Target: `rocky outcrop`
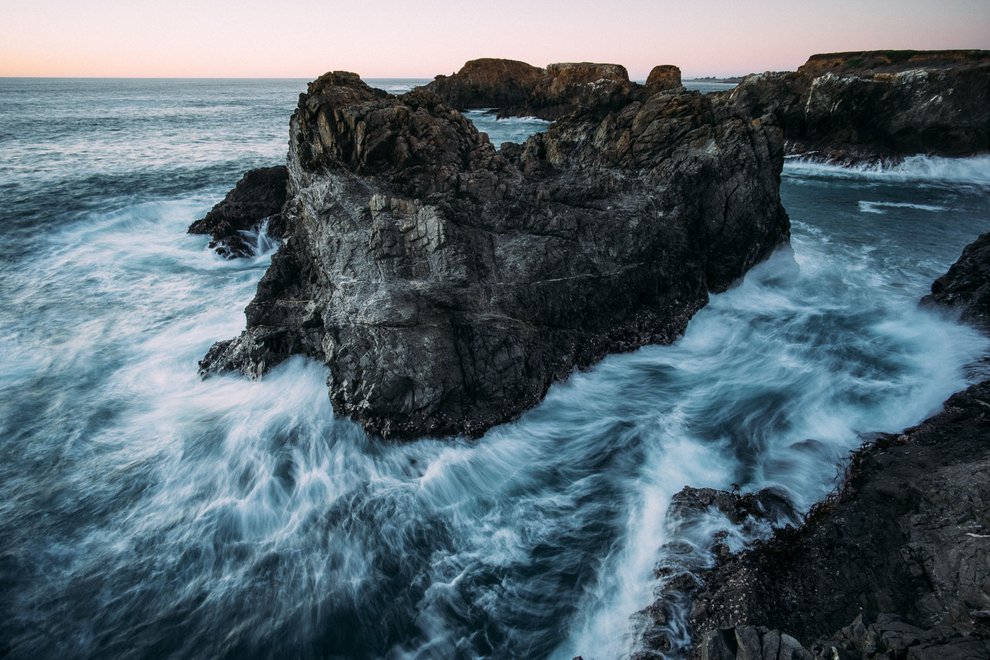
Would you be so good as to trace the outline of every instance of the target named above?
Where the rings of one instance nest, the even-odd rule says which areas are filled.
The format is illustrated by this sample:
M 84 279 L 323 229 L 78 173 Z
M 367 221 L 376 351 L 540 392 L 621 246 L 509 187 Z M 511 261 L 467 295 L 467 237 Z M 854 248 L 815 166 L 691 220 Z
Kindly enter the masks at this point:
M 948 272 L 936 280 L 932 286 L 932 293 L 924 298 L 925 303 L 946 306 L 958 310 L 964 321 L 980 328 L 985 332 L 990 332 L 990 233 L 985 233 L 965 248 L 961 256 Z
M 648 89 L 660 91 L 665 90 L 676 90 L 680 89 L 682 85 L 680 69 L 676 66 L 672 65 L 658 65 L 651 70 L 646 81 L 645 85 Z
M 285 203 L 288 174 L 286 166 L 276 166 L 247 171 L 233 189 L 203 218 L 192 223 L 187 232 L 193 234 L 208 234 L 213 238 L 208 246 L 227 258 L 242 257 L 252 253 L 249 233 L 257 233 L 265 224 L 265 230 L 274 237 L 281 238 L 285 235 L 286 228 L 281 211 Z
M 758 117 L 767 112 L 773 113 L 784 130 L 789 152 L 828 160 L 851 161 L 895 159 L 912 154 L 967 155 L 990 150 L 990 51 L 877 51 L 814 55 L 796 72 L 754 74 L 746 78 L 730 95 L 742 111 Z
M 541 399 L 552 382 L 613 352 L 675 339 L 712 291 L 723 290 L 788 238 L 788 219 L 778 200 L 783 141 L 775 125 L 735 115 L 732 108 L 699 94 L 659 92 L 629 101 L 615 111 L 578 110 L 514 150 L 501 153 L 462 115 L 424 88 L 397 98 L 367 86 L 354 74 L 334 71 L 311 84 L 291 120 L 288 199 L 284 212 L 290 232 L 246 311 L 248 329 L 238 338 L 216 344 L 200 364 L 204 373 L 237 370 L 256 377 L 295 353 L 327 363 L 333 408 L 383 437 L 474 435 L 518 415 Z
M 462 69 L 450 76 L 439 76 L 425 87 L 446 103 L 459 110 L 486 108 L 496 109 L 500 116 L 534 116 L 549 120 L 555 120 L 580 108 L 585 111 L 598 107 L 607 111 L 624 106 L 640 86 L 630 82 L 626 69 L 620 65 L 595 63 L 555 63 L 541 69 L 522 62 L 497 59 L 480 59 L 467 62 Z
M 699 576 L 704 586 L 695 596 L 691 616 L 696 658 L 778 657 L 751 651 L 767 646 L 767 638 L 786 634 L 805 643 L 805 651 L 792 657 L 849 658 L 910 658 L 990 657 L 990 380 L 949 398 L 943 412 L 900 435 L 885 435 L 855 455 L 843 487 L 836 496 L 815 508 L 801 528 L 784 530 L 752 550 L 722 561 L 715 569 Z
M 928 659 L 990 657 L 990 381 L 985 381 L 947 399 L 942 412 L 899 435 L 882 435 L 853 455 L 842 487 L 829 499 L 813 508 L 800 528 L 786 527 L 737 556 L 712 546 L 717 565 L 670 582 L 649 611 L 652 627 L 647 627 L 645 657 L 670 647 L 675 641 L 669 621 L 686 609 L 693 640 L 692 657 L 709 659 L 834 658 Z M 964 317 L 985 326 L 985 291 L 990 264 L 987 234 L 965 249 L 962 258 L 936 283 L 936 302 L 960 306 Z M 708 499 L 731 502 L 734 495 L 723 493 Z M 680 515 L 672 505 L 676 523 Z

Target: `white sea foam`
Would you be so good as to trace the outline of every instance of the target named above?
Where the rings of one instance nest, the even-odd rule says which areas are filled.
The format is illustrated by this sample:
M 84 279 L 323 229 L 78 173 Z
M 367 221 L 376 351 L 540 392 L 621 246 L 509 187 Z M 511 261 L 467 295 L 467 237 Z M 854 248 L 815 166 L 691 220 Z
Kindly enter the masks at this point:
M 889 209 L 908 209 L 929 212 L 943 212 L 948 210 L 947 207 L 938 205 L 901 202 L 883 201 L 873 201 L 861 200 L 858 204 L 860 211 L 864 213 L 881 214 L 886 214 Z
M 990 185 L 990 156 L 978 156 L 959 158 L 936 157 L 921 155 L 907 157 L 901 162 L 894 165 L 866 164 L 859 166 L 845 166 L 804 160 L 799 157 L 787 158 L 784 171 L 787 176 L 810 177 L 866 178 L 884 182 L 958 183 L 985 186 Z

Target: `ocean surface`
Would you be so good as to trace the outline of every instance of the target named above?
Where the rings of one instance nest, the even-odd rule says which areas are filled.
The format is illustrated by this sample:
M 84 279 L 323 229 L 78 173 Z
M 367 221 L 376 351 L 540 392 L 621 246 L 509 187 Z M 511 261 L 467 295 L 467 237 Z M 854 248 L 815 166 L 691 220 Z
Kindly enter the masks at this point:
M 737 529 L 715 513 L 696 520 L 665 520 L 670 499 L 686 485 L 753 490 L 775 487 L 803 512 L 835 486 L 847 454 L 875 432 L 896 432 L 938 410 L 943 399 L 981 374 L 988 343 L 971 330 L 916 303 L 977 234 L 990 230 L 990 159 L 912 159 L 891 170 L 841 168 L 788 161 L 781 190 L 793 224 L 792 249 L 782 249 L 698 313 L 679 342 L 614 356 L 552 388 L 545 401 L 516 422 L 495 428 L 481 439 L 384 443 L 331 412 L 323 365 L 292 358 L 255 383 L 235 376 L 198 379 L 197 363 L 212 343 L 241 332 L 245 308 L 277 245 L 261 239 L 255 257 L 228 262 L 208 250 L 207 238 L 184 233 L 250 168 L 284 161 L 289 116 L 306 80 L 36 80 L 0 79 L 0 655 L 15 658 L 151 657 L 556 658 L 618 658 L 635 650 L 641 611 L 660 584 L 655 568 L 696 569 L 711 561 L 704 538 L 721 529 L 736 550 L 770 528 Z M 470 116 L 498 145 L 546 128 L 538 119 L 503 120 L 476 111 Z M 673 617 L 671 632 L 684 649 L 683 622 Z M 399 92 L 409 81 L 372 81 Z

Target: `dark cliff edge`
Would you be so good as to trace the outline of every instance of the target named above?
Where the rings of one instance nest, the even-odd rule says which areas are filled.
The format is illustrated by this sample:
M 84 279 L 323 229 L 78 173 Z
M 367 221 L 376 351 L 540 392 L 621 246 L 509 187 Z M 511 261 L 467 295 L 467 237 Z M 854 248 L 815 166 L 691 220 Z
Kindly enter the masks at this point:
M 947 399 L 941 412 L 898 435 L 880 435 L 853 455 L 841 488 L 810 511 L 802 526 L 778 529 L 769 540 L 735 556 L 716 548 L 716 567 L 676 577 L 643 615 L 647 621 L 643 659 L 675 647 L 668 622 L 677 616 L 673 609 L 689 604 L 689 626 L 693 640 L 692 657 L 711 660 L 807 658 L 826 659 L 869 658 L 902 659 L 990 658 L 990 381 L 983 381 Z M 987 331 L 990 234 L 985 234 L 967 248 L 960 259 L 934 285 L 926 304 L 952 305 L 962 318 Z M 780 519 L 780 510 L 768 515 L 745 502 L 763 496 L 718 493 L 695 505 L 731 509 L 740 520 Z M 699 492 L 688 488 L 677 497 L 693 504 Z M 674 513 L 686 505 L 675 500 Z
M 912 154 L 964 156 L 990 151 L 990 51 L 967 50 L 959 51 L 878 51 L 820 54 L 813 56 L 795 72 L 768 72 L 747 76 L 732 92 L 726 92 L 743 111 L 758 116 L 768 112 L 774 115 L 784 131 L 788 153 L 820 160 L 849 163 L 895 161 Z
M 275 238 L 284 238 L 288 230 L 281 212 L 287 197 L 288 170 L 284 165 L 251 170 L 244 174 L 233 189 L 203 218 L 192 223 L 187 231 L 192 234 L 209 234 L 212 239 L 209 246 L 222 256 L 229 258 L 244 257 L 252 252 L 249 235 L 263 230 Z
M 384 437 L 475 435 L 517 416 L 541 400 L 551 383 L 612 353 L 677 338 L 711 292 L 722 291 L 789 238 L 789 222 L 778 198 L 784 139 L 773 121 L 744 115 L 724 100 L 682 91 L 670 69 L 657 72 L 653 85 L 579 83 L 588 96 L 545 132 L 498 152 L 459 111 L 423 87 L 399 97 L 368 87 L 354 73 L 332 72 L 311 83 L 291 119 L 287 198 L 282 214 L 288 234 L 246 311 L 247 329 L 240 337 L 215 344 L 201 363 L 202 374 L 238 371 L 256 378 L 293 354 L 309 356 L 329 366 L 328 390 L 335 410 Z M 548 67 L 564 90 L 576 79 L 626 73 L 602 64 Z M 528 102 L 508 85 L 500 103 Z M 524 79 L 531 71 L 511 62 L 498 65 Z

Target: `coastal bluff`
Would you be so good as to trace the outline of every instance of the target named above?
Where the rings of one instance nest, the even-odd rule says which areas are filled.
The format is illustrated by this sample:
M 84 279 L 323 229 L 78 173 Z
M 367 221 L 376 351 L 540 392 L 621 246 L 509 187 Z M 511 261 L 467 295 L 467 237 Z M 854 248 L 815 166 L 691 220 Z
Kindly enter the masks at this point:
M 964 50 L 956 51 L 871 51 L 821 54 L 813 56 L 794 72 L 770 72 L 748 75 L 729 95 L 741 111 L 757 117 L 770 112 L 784 130 L 788 153 L 843 163 L 888 161 L 919 153 L 946 156 L 964 156 L 990 151 L 990 51 Z
M 397 96 L 369 87 L 355 73 L 331 72 L 311 83 L 291 118 L 285 206 L 280 210 L 287 235 L 246 310 L 247 327 L 240 336 L 214 344 L 200 364 L 202 375 L 235 371 L 257 378 L 292 355 L 304 355 L 328 365 L 328 392 L 336 413 L 356 420 L 369 432 L 388 438 L 478 436 L 493 425 L 512 420 L 542 399 L 551 384 L 613 352 L 675 340 L 712 293 L 724 290 L 789 238 L 789 222 L 779 198 L 784 138 L 772 119 L 745 115 L 726 100 L 682 90 L 677 72 L 665 68 L 649 87 L 631 83 L 612 64 L 547 69 L 555 80 L 548 85 L 544 74 L 507 62 L 504 69 L 549 91 L 583 89 L 586 95 L 544 133 L 498 151 L 454 106 L 428 87 Z M 498 104 L 533 104 L 508 85 Z

